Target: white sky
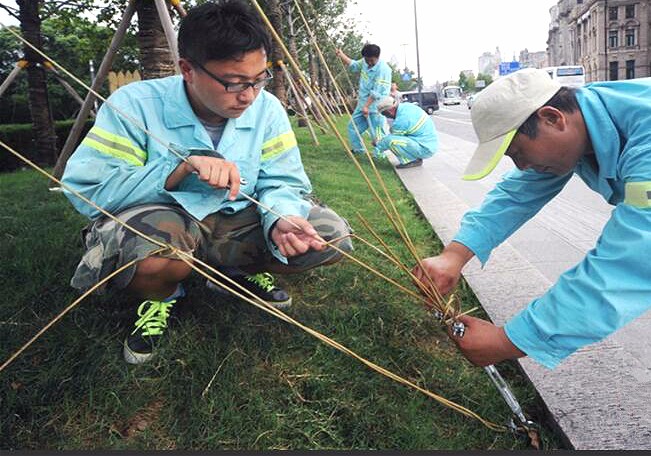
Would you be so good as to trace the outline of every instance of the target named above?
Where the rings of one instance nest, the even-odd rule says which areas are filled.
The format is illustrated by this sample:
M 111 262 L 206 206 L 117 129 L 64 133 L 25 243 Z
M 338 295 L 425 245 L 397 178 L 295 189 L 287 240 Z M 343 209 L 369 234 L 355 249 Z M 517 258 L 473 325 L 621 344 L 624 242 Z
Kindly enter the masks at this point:
M 499 47 L 503 61 L 511 61 L 514 54 L 517 59 L 521 50 L 527 48 L 530 52 L 545 51 L 550 19 L 549 9 L 557 4 L 557 0 L 462 0 L 450 2 L 438 0 L 417 0 L 419 47 L 421 73 L 425 87 L 451 79 L 456 80 L 461 70 L 472 70 L 477 75 L 478 59 L 483 52 L 495 52 L 495 48 Z M 349 7 L 349 14 L 359 23 L 366 40 L 381 47 L 381 58 L 387 61 L 396 60 L 400 69 L 404 67 L 406 54 L 407 67 L 416 72 L 416 41 L 415 37 L 413 0 L 356 0 L 356 4 Z M 350 58 L 361 58 L 357 55 Z
M 0 9 L 0 23 L 6 26 L 13 25 L 17 25 L 18 21 L 10 15 L 3 9 Z M 3 4 L 8 5 L 12 7 L 16 7 L 16 2 L 12 0 L 1 0 Z

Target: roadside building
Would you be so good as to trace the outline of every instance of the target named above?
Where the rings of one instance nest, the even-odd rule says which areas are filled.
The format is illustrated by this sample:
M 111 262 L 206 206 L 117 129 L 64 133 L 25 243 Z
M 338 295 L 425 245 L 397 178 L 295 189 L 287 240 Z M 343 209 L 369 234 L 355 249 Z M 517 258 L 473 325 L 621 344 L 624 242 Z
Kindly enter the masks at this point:
M 651 54 L 649 50 L 651 43 L 650 23 L 651 19 L 651 0 L 559 0 L 557 4 L 550 9 L 550 24 L 547 45 L 550 66 L 568 65 L 583 65 L 586 73 L 586 81 L 629 79 L 651 76 Z

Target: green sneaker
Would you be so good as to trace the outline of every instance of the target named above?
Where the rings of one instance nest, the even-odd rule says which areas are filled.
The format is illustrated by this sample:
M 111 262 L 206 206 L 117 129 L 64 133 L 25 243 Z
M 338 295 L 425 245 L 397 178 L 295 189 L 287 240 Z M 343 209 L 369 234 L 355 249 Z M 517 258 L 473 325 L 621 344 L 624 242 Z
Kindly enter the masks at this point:
M 274 307 L 280 309 L 291 307 L 292 299 L 286 291 L 274 285 L 275 279 L 271 274 L 264 272 L 252 275 L 247 275 L 243 273 L 235 274 L 227 274 L 229 278 L 237 283 Z M 206 283 L 207 288 L 223 295 L 230 295 L 230 292 L 208 280 Z M 248 297 L 250 296 L 236 287 L 225 283 L 231 288 L 243 295 Z
M 141 303 L 137 311 L 139 318 L 134 324 L 135 329 L 125 338 L 123 352 L 124 358 L 127 363 L 134 364 L 141 364 L 146 362 L 153 357 L 155 348 L 168 325 L 171 309 L 176 302 L 176 298 L 166 302 L 159 301 L 147 300 Z

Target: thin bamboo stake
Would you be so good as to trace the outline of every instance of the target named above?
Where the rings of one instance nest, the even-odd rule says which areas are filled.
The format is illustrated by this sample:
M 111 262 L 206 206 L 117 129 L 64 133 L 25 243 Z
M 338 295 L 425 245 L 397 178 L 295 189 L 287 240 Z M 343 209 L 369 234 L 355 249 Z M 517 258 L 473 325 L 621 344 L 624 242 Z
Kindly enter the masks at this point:
M 120 220 L 77 192 L 63 184 L 60 180 L 46 172 L 1 141 L 0 144 L 12 153 L 67 190 L 108 217 L 158 246 L 164 246 L 164 244 L 153 239 L 125 224 Z M 64 68 L 22 37 L 14 32 L 10 30 L 13 33 L 23 42 L 31 47 L 38 53 L 78 83 L 101 99 L 110 107 L 120 114 L 158 142 L 163 145 L 167 144 L 164 140 L 154 135 L 135 119 L 116 108 L 99 94 L 95 92 L 82 81 L 77 78 Z M 286 221 L 299 230 L 302 228 L 291 221 L 253 198 L 243 193 L 239 193 L 244 197 L 250 201 L 262 207 L 282 219 Z M 349 258 L 373 272 L 380 277 L 400 287 L 398 283 L 371 268 L 342 250 L 338 249 L 340 253 Z M 168 149 L 186 162 L 188 160 L 172 149 Z M 312 91 L 308 84 L 303 84 L 307 89 Z M 329 244 L 320 239 L 326 247 Z M 338 132 L 332 123 L 333 131 Z M 359 163 L 355 160 L 356 165 L 359 167 Z M 289 55 L 286 48 L 283 50 Z M 298 67 L 294 61 L 293 66 Z M 317 100 L 316 105 L 320 107 Z M 339 139 L 343 141 L 340 134 Z M 349 150 L 346 151 L 352 156 Z M 302 80 L 306 82 L 303 76 Z
M 483 422 L 485 424 L 490 427 L 489 424 L 495 426 L 493 423 L 487 422 L 477 415 L 459 406 L 446 399 L 437 396 L 431 393 L 426 390 L 424 390 L 416 385 L 414 385 L 405 380 L 406 384 L 413 385 L 413 387 L 425 393 L 438 400 L 442 403 L 454 408 L 464 414 L 471 413 L 467 416 L 472 416 Z M 150 239 L 146 236 L 117 219 L 107 212 L 100 208 L 89 200 L 85 198 L 81 195 L 70 189 L 64 187 L 65 188 L 73 193 L 77 196 L 83 198 L 81 199 L 89 203 L 94 207 L 98 209 L 103 213 L 108 215 L 119 223 L 123 225 L 127 228 L 130 229 L 145 238 Z M 377 371 L 382 372 L 381 368 L 377 365 L 373 365 L 373 363 L 367 362 L 362 358 L 352 352 L 348 354 L 355 357 L 365 364 Z M 190 256 L 185 252 L 180 251 L 172 246 L 166 245 L 163 246 L 169 249 L 180 258 L 184 256 Z M 0 141 L 0 145 L 1 145 L 11 152 L 21 157 L 25 162 L 32 163 L 23 157 L 8 146 Z M 386 375 L 390 378 L 392 378 L 403 383 L 400 379 L 401 378 L 396 376 L 388 371 L 386 371 Z M 33 167 L 43 173 L 47 176 L 56 181 L 58 180 L 51 176 L 41 169 L 36 166 L 37 165 L 32 164 Z M 305 327 L 304 329 L 308 332 L 313 335 L 318 334 L 313 330 L 309 328 Z M 195 268 L 194 264 L 188 260 L 188 264 L 189 264 L 191 268 Z M 329 344 L 336 347 L 336 342 L 332 341 Z M 161 245 L 156 240 L 152 240 L 154 244 Z M 276 311 L 283 315 L 285 315 L 281 312 L 276 309 L 274 309 Z M 193 258 L 193 261 L 200 261 L 198 260 Z M 259 9 L 259 6 L 256 1 L 256 5 Z M 149 135 L 155 138 L 150 132 Z M 337 131 L 336 128 L 333 128 L 334 131 Z M 253 201 L 256 201 L 252 198 L 249 198 Z M 63 186 L 63 185 L 59 180 L 59 183 Z M 342 345 L 341 347 L 347 351 Z M 265 15 L 264 18 L 268 21 Z M 459 410 L 455 407 L 460 407 Z M 329 119 L 330 123 L 333 122 Z M 273 309 L 273 308 L 270 305 L 269 307 Z M 341 136 L 339 135 L 339 136 L 341 140 Z M 391 280 L 387 278 L 389 281 Z M 292 64 L 295 65 L 295 63 Z M 322 108 L 322 106 L 319 107 Z M 272 30 L 273 32 L 273 27 Z
M 304 101 L 300 98 L 290 74 L 281 59 L 276 63 L 281 69 L 287 80 L 291 91 L 298 105 L 299 109 L 299 113 L 306 123 L 314 144 L 318 146 L 319 142 L 310 120 L 308 116 L 305 108 Z
M 248 290 L 242 287 L 243 291 L 253 295 L 253 299 L 247 297 L 224 284 L 218 281 L 194 264 L 195 262 L 205 267 L 210 271 L 236 284 L 235 282 L 209 265 L 193 257 L 186 252 L 178 251 L 181 260 L 198 273 L 208 280 L 225 289 L 239 298 L 272 315 L 295 326 L 326 344 L 355 359 L 375 371 L 395 381 L 418 391 L 437 401 L 441 404 L 458 412 L 470 418 L 474 418 L 488 428 L 497 432 L 507 432 L 508 430 L 505 426 L 499 425 L 485 419 L 476 413 L 458 404 L 419 386 L 412 382 L 370 361 L 336 341 L 304 325 L 255 295 Z
M 129 0 L 120 23 L 112 39 L 99 67 L 95 79 L 92 84 L 92 89 L 87 93 L 83 104 L 77 116 L 55 165 L 54 170 L 54 175 L 59 178 L 63 175 L 65 164 L 72 153 L 80 137 L 87 119 L 97 96 L 97 92 L 101 87 L 105 81 L 116 53 L 126 33 L 128 27 L 135 12 L 135 0 Z
M 393 215 L 382 200 L 358 162 L 348 147 L 345 141 L 330 118 L 326 117 L 332 130 L 340 141 L 365 181 L 367 185 L 402 239 L 417 263 L 419 263 L 420 259 L 408 234 L 405 226 L 402 220 L 383 180 L 376 167 L 368 150 L 364 146 L 366 154 L 389 204 L 393 211 Z M 282 39 L 278 34 L 260 6 L 257 0 L 251 0 L 254 5 L 278 44 L 281 48 L 292 66 L 300 76 L 304 86 L 309 92 L 312 97 L 314 93 L 302 74 L 297 64 L 287 49 Z M 310 28 L 302 14 L 299 4 L 294 0 L 304 20 L 306 27 Z M 321 110 L 325 110 L 316 99 L 314 100 Z
M 180 0 L 170 0 L 170 2 L 181 18 L 186 17 L 187 13 L 181 3 Z
M 350 87 L 353 95 L 355 94 L 356 88 L 351 79 L 348 73 L 348 69 L 346 68 L 341 60 L 337 59 L 341 65 L 343 70 L 342 72 L 345 76 Z M 332 49 L 336 51 L 337 48 L 332 40 L 328 34 L 325 31 L 323 34 L 325 35 L 329 44 L 331 45 Z M 305 3 L 310 6 L 315 15 L 319 15 L 314 5 L 309 2 Z M 295 4 L 300 11 L 301 9 L 300 5 L 294 0 Z M 304 21 L 305 27 L 309 27 L 308 21 Z
M 375 231 L 367 221 L 357 212 L 358 217 L 366 228 L 372 235 L 384 248 L 388 254 L 386 254 L 395 264 L 399 265 L 400 269 L 407 274 L 410 279 L 418 286 L 420 282 L 407 266 L 402 263 L 398 257 L 383 239 Z M 436 297 L 432 295 L 426 287 L 419 286 L 420 289 L 431 301 L 431 305 L 427 307 L 440 307 L 440 301 L 436 299 Z
M 7 89 L 18 75 L 24 66 L 23 60 L 22 60 L 17 62 L 7 77 L 0 86 L 0 98 Z
M 268 313 L 296 326 L 325 343 L 354 358 L 376 371 L 395 381 L 411 387 L 436 400 L 440 403 L 480 422 L 491 429 L 498 431 L 506 431 L 506 428 L 502 427 L 483 418 L 474 412 L 425 389 L 369 361 L 335 341 L 293 319 L 274 307 L 214 268 L 186 252 L 181 251 L 169 244 L 162 244 L 162 248 L 157 250 L 151 254 L 155 254 L 169 250 L 193 269 L 209 280 L 224 288 L 228 291 Z M 96 284 L 68 307 L 40 331 L 4 363 L 0 367 L 0 372 L 12 362 L 46 331 L 90 294 L 113 277 L 137 262 L 139 260 L 133 260 L 115 271 Z M 254 297 L 258 302 L 246 297 L 223 283 L 219 282 L 196 266 L 195 262 L 200 264 L 216 274 L 234 284 Z M 78 194 L 86 202 L 97 208 L 137 234 L 159 245 L 161 244 L 127 225 L 84 197 Z M 58 180 L 9 147 L 0 140 L 0 145 L 16 155 L 35 169 L 50 178 Z
M 165 0 L 154 0 L 161 24 L 170 50 L 175 63 L 175 70 L 178 75 L 180 73 L 179 58 L 176 35 L 172 21 Z
M 257 0 L 251 0 L 253 4 L 256 8 L 272 34 L 274 38 L 285 54 L 292 67 L 300 77 L 304 87 L 308 92 L 314 103 L 325 113 L 325 108 L 322 106 L 314 92 L 309 85 L 302 74 L 297 64 L 287 49 L 282 39 L 278 34 L 260 6 Z M 332 120 L 326 117 L 326 119 L 331 129 L 344 147 L 346 152 L 353 161 L 356 167 L 362 176 L 373 195 L 385 211 L 385 213 L 390 214 L 384 203 L 368 178 L 365 172 L 341 135 Z M 366 151 L 374 168 L 373 160 L 370 158 L 370 154 Z
M 73 309 L 89 295 L 113 277 L 132 266 L 140 260 L 136 259 L 120 267 L 100 281 L 74 301 L 39 331 L 26 343 L 6 360 L 0 367 L 0 373 L 28 348 L 43 334 L 66 315 L 70 311 Z M 153 255 L 164 249 L 160 249 L 161 250 L 151 253 Z
M 316 50 L 319 57 L 322 63 L 334 86 L 336 91 L 340 96 L 343 101 L 343 96 L 339 87 L 322 52 L 319 45 L 315 35 L 312 30 L 298 2 L 298 0 L 294 0 L 294 4 L 295 4 L 305 26 L 309 36 L 312 44 Z M 350 116 L 350 113 L 346 107 L 346 111 Z M 344 107 L 346 104 L 344 99 L 344 101 Z

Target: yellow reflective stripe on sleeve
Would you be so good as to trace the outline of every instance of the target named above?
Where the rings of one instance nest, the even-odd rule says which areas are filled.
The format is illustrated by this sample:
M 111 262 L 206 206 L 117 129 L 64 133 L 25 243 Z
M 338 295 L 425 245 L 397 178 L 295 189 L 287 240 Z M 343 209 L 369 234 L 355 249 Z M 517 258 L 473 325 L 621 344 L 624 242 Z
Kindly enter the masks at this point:
M 651 208 L 651 181 L 645 181 L 641 182 L 627 182 L 625 185 L 625 198 L 624 203 L 639 208 Z
M 416 125 L 407 131 L 406 134 L 410 134 L 414 133 L 420 129 L 425 123 L 427 121 L 428 117 L 427 115 L 423 115 L 416 124 Z
M 293 130 L 273 138 L 263 143 L 262 148 L 262 156 L 261 160 L 264 161 L 268 160 L 289 150 L 297 145 L 297 142 Z
M 130 164 L 137 166 L 143 166 L 144 162 L 141 161 L 132 155 L 113 149 L 94 139 L 87 137 L 81 143 L 95 149 L 101 152 L 111 156 L 125 161 Z
M 135 165 L 143 166 L 147 159 L 147 153 L 137 147 L 127 138 L 110 133 L 96 126 L 91 129 L 82 143 L 94 148 L 101 152 L 123 160 Z

